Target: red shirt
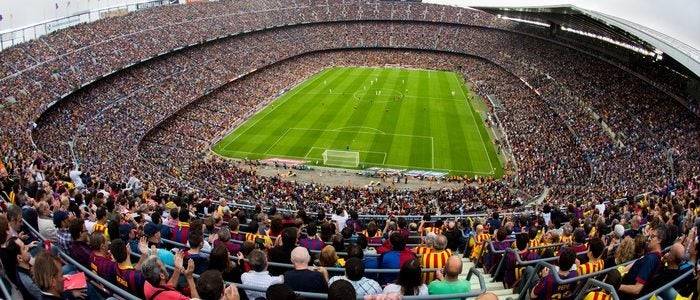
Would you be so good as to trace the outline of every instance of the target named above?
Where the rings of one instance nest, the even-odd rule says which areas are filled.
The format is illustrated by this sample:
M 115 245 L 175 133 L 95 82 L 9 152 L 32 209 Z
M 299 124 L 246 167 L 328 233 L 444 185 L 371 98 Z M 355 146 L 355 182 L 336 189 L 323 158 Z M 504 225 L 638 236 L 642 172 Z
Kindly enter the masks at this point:
M 169 285 L 156 287 L 152 286 L 147 280 L 144 285 L 144 294 L 146 299 L 153 300 L 172 300 L 170 299 L 179 300 L 188 300 L 190 299 L 179 292 Z M 151 297 L 160 290 L 166 290 L 161 292 L 154 298 Z

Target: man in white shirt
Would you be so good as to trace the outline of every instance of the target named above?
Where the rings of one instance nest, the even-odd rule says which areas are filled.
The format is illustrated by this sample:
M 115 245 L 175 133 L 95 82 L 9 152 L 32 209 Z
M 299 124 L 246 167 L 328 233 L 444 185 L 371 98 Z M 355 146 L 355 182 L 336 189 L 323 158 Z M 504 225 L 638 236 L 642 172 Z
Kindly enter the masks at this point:
M 81 190 L 85 188 L 85 186 L 83 182 L 81 177 L 82 173 L 79 168 L 74 169 L 76 170 L 71 170 L 69 173 L 69 177 L 70 177 L 73 183 L 78 190 Z
M 45 238 L 50 240 L 55 243 L 57 240 L 57 229 L 55 225 L 51 216 L 51 211 L 48 204 L 44 201 L 40 201 L 37 206 L 39 233 Z
M 140 181 L 136 176 L 138 175 L 138 171 L 136 170 L 132 170 L 131 172 L 131 176 L 128 181 L 126 187 L 127 189 L 131 190 L 132 194 L 136 196 L 140 196 L 143 191 L 141 182 Z
M 600 199 L 598 204 L 595 205 L 595 207 L 598 211 L 600 215 L 604 215 L 604 212 L 606 208 L 605 203 L 603 201 L 605 200 Z
M 338 280 L 345 280 L 351 283 L 355 290 L 357 296 L 371 295 L 382 294 L 382 287 L 374 280 L 364 277 L 364 265 L 361 259 L 354 257 L 347 260 L 345 267 L 345 276 L 335 276 L 329 279 L 329 287 L 334 282 Z
M 267 258 L 265 253 L 261 250 L 255 249 L 248 256 L 249 263 L 251 267 L 251 270 L 241 275 L 241 281 L 243 284 L 250 285 L 267 289 L 271 285 L 281 283 L 283 283 L 284 279 L 283 276 L 271 276 L 267 270 Z M 259 292 L 246 290 L 246 293 L 249 299 L 255 299 L 259 297 L 265 298 L 265 292 Z
M 347 220 L 348 220 L 348 212 L 343 209 L 339 207 L 338 209 L 337 207 L 335 214 L 331 215 L 331 220 L 335 222 L 337 227 L 338 232 L 340 232 L 345 228 Z

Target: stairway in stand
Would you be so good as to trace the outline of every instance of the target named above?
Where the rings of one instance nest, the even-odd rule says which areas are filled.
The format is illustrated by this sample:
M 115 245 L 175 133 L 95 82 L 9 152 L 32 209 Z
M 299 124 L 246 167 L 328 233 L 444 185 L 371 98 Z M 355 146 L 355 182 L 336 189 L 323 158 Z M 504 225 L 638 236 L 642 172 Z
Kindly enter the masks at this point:
M 506 289 L 502 282 L 492 282 L 492 278 L 490 274 L 484 272 L 483 268 L 477 268 L 477 270 L 483 274 L 485 281 L 487 291 L 495 293 L 498 296 L 499 300 L 517 299 L 518 295 L 513 293 L 512 289 Z M 463 264 L 463 272 L 460 276 L 463 280 L 466 276 L 470 268 L 474 267 L 474 263 L 467 258 L 462 258 Z M 471 290 L 477 290 L 480 288 L 478 279 L 475 275 L 470 279 L 471 285 Z

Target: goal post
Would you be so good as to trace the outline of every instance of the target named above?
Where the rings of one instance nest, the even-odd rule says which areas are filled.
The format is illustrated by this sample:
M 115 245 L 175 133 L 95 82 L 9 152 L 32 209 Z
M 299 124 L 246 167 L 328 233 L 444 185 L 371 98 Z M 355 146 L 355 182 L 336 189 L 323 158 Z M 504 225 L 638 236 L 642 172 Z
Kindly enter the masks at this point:
M 353 151 L 331 150 L 325 150 L 322 155 L 324 165 L 332 166 L 345 167 L 351 167 L 353 168 L 359 166 L 359 152 Z

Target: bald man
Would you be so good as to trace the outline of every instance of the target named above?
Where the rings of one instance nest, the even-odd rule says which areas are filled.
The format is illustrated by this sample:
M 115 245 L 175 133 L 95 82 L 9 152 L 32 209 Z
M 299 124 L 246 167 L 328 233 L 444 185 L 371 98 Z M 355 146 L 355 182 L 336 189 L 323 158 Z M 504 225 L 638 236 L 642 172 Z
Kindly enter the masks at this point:
M 498 296 L 495 294 L 491 292 L 487 292 L 480 295 L 475 299 L 478 300 L 498 300 Z
M 430 268 L 441 269 L 445 266 L 448 259 L 452 254 L 451 251 L 447 250 L 447 246 L 448 242 L 446 236 L 442 235 L 438 235 L 435 240 L 434 244 L 434 248 L 431 252 L 423 254 L 421 258 L 421 264 L 423 268 Z M 426 284 L 430 284 L 435 278 L 435 272 L 425 272 L 422 274 L 423 282 Z
M 470 290 L 470 282 L 463 279 L 459 280 L 459 276 L 462 272 L 463 267 L 461 257 L 454 255 L 448 258 L 444 270 L 439 270 L 435 273 L 437 279 L 429 284 L 428 289 L 430 295 L 439 295 L 459 293 L 468 293 Z
M 317 270 L 311 270 L 309 267 L 310 255 L 307 249 L 302 247 L 297 247 L 292 250 L 290 259 L 295 268 L 284 273 L 284 284 L 288 286 L 295 291 L 299 291 L 321 293 L 327 293 L 328 289 L 327 278 L 327 273 L 324 268 L 320 268 Z
M 645 294 L 658 288 L 666 284 L 679 277 L 683 274 L 692 269 L 692 264 L 688 263 L 685 258 L 685 247 L 680 243 L 674 243 L 667 254 L 663 256 L 662 261 L 666 266 L 649 282 L 643 288 L 641 294 Z M 688 286 L 692 280 L 692 275 L 672 287 L 662 292 L 657 296 L 663 296 L 663 299 L 676 299 L 676 295 L 678 295 L 678 290 L 685 290 L 682 288 Z M 689 295 L 681 295 L 686 297 Z

